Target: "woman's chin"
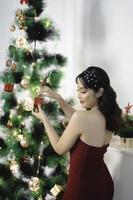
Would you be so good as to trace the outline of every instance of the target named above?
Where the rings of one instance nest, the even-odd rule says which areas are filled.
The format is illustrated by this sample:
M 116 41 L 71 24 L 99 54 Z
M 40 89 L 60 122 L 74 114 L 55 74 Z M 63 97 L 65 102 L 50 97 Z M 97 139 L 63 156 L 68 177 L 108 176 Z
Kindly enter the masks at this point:
M 81 107 L 85 109 L 87 107 L 83 104 L 81 104 Z

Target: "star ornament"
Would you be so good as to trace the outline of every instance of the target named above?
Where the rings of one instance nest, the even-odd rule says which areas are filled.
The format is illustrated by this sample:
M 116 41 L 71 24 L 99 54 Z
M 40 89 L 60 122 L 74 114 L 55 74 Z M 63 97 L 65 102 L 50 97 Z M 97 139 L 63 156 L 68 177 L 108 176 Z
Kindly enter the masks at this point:
M 133 106 L 133 105 L 130 105 L 129 101 L 128 104 L 125 108 L 124 106 L 125 110 L 125 112 L 128 116 L 129 113 L 131 113 L 131 109 Z

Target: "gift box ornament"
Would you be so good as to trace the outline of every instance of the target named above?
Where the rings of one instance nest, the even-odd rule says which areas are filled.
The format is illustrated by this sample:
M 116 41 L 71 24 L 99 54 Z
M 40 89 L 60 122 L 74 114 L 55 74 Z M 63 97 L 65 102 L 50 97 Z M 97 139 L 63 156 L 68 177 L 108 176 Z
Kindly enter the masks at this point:
M 11 92 L 13 91 L 13 87 L 15 86 L 11 83 L 6 83 L 4 86 L 4 91 Z
M 33 108 L 34 112 L 39 112 L 38 105 L 42 105 L 43 103 L 43 98 L 42 98 L 38 96 L 39 97 L 35 97 L 34 100 L 34 110 Z
M 56 197 L 63 191 L 63 187 L 61 185 L 57 185 L 57 183 L 50 191 L 54 197 Z

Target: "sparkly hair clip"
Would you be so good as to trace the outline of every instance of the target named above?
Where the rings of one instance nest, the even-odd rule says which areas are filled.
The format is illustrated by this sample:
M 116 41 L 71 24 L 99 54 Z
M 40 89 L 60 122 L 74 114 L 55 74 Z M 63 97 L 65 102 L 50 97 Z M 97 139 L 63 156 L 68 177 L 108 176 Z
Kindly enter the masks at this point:
M 87 81 L 90 85 L 91 83 L 96 89 L 98 81 L 99 80 L 97 80 L 95 72 L 93 70 L 91 71 L 84 71 L 84 75 L 82 76 L 86 79 L 86 83 Z

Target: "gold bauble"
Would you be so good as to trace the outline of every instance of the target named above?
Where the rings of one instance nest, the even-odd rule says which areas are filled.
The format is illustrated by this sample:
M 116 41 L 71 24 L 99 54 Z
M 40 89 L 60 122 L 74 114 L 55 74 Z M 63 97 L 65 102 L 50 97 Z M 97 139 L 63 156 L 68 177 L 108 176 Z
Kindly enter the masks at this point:
M 24 137 L 22 134 L 18 134 L 17 137 L 18 141 L 22 141 Z
M 21 82 L 21 86 L 25 89 L 27 89 L 29 86 L 29 80 L 25 79 L 24 78 Z
M 16 29 L 15 25 L 11 25 L 9 29 L 11 32 L 14 32 Z
M 58 197 L 57 196 L 61 191 L 63 191 L 63 187 L 61 185 L 57 185 L 57 183 L 50 191 L 54 197 Z
M 10 128 L 14 127 L 13 126 L 12 121 L 9 119 L 7 123 L 7 127 Z
M 40 188 L 40 181 L 38 177 L 32 177 L 29 183 L 29 189 L 32 191 L 37 192 Z
M 25 148 L 26 148 L 30 145 L 29 144 L 26 138 L 24 137 L 23 137 L 20 142 L 21 146 Z
M 26 111 L 32 111 L 34 107 L 33 105 L 33 101 L 29 100 L 25 101 L 25 102 L 23 106 L 23 109 Z

